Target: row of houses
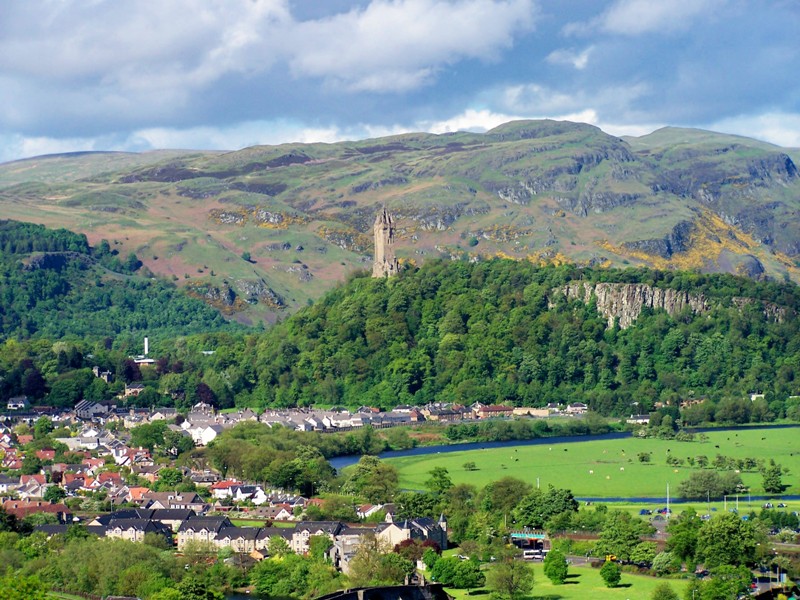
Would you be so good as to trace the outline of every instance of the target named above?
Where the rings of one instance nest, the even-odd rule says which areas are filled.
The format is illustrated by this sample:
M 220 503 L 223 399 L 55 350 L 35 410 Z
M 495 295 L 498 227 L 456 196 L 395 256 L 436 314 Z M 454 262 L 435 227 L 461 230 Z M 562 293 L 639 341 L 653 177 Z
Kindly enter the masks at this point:
M 280 426 L 302 431 L 340 431 L 368 426 L 383 428 L 412 424 L 426 421 L 449 422 L 520 416 L 545 418 L 556 414 L 579 415 L 588 411 L 584 403 L 574 403 L 564 406 L 552 404 L 542 408 L 516 407 L 502 405 L 435 403 L 417 407 L 402 405 L 388 412 L 364 406 L 352 412 L 341 409 L 324 410 L 307 409 L 268 410 L 260 415 L 248 408 L 233 412 L 219 413 L 209 404 L 199 403 L 192 407 L 187 415 L 179 419 L 180 425 L 170 425 L 172 429 L 191 437 L 196 445 L 205 446 L 224 430 L 242 422 L 261 422 L 271 427 Z M 162 420 L 174 420 L 180 416 L 175 408 L 142 409 L 119 406 L 114 402 L 93 402 L 84 399 L 71 410 L 45 410 L 54 421 L 64 424 L 90 421 L 102 426 L 111 421 L 120 422 L 128 429 L 146 423 Z M 0 415 L 0 419 L 34 422 L 42 412 L 13 411 Z M 142 384 L 128 384 L 124 397 L 136 396 L 143 388 Z M 17 398 L 12 404 L 19 406 L 21 401 Z
M 85 524 L 89 532 L 100 537 L 118 538 L 141 543 L 147 533 L 161 535 L 181 552 L 190 545 L 198 543 L 210 545 L 218 549 L 229 548 L 237 553 L 247 554 L 259 560 L 269 556 L 270 540 L 277 537 L 283 540 L 291 551 L 297 554 L 308 554 L 313 536 L 324 536 L 332 540 L 329 556 L 333 565 L 346 572 L 349 561 L 356 553 L 365 536 L 373 535 L 389 549 L 406 540 L 433 541 L 443 549 L 447 549 L 447 522 L 443 514 L 439 519 L 422 518 L 368 525 L 353 525 L 335 521 L 305 521 L 281 527 L 237 527 L 225 516 L 213 516 L 199 515 L 189 510 L 129 509 L 98 517 Z M 45 532 L 49 536 L 66 532 L 68 524 L 37 526 L 37 530 Z

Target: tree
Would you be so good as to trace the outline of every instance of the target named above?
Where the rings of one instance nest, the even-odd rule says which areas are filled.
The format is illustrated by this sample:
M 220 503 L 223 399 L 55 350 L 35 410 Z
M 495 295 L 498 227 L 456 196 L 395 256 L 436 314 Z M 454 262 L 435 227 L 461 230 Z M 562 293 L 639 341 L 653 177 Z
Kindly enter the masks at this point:
M 662 582 L 657 585 L 650 596 L 651 600 L 679 600 L 679 596 L 670 585 L 668 582 Z
M 342 487 L 342 492 L 362 496 L 370 502 L 377 503 L 383 503 L 391 501 L 398 489 L 398 474 L 396 468 L 375 456 L 364 455 L 349 473 L 348 477 Z
M 543 528 L 550 519 L 565 512 L 574 513 L 578 511 L 578 504 L 570 490 L 559 488 L 549 485 L 547 490 L 536 489 L 521 499 L 513 513 L 518 525 L 535 528 Z
M 600 540 L 597 547 L 600 553 L 616 555 L 622 561 L 631 561 L 635 551 L 640 542 L 640 536 L 652 533 L 652 527 L 640 519 L 635 518 L 623 511 L 615 510 L 608 513 L 602 530 L 600 534 Z
M 183 597 L 180 591 L 170 587 L 160 590 L 150 597 L 150 600 L 183 600 Z
M 731 598 L 738 598 L 749 591 L 749 586 L 752 576 L 752 572 L 744 566 L 722 565 L 711 570 L 710 578 L 702 583 L 699 597 L 703 600 L 727 600 Z
M 10 571 L 5 575 L 0 578 L 0 597 L 4 600 L 46 600 L 50 597 L 46 586 L 36 576 L 25 576 L 12 574 Z
M 22 462 L 22 466 L 19 472 L 24 475 L 32 475 L 36 474 L 40 472 L 42 468 L 42 461 L 32 453 L 28 453 L 25 457 Z
M 223 594 L 208 587 L 208 584 L 198 578 L 187 576 L 178 584 L 177 589 L 180 593 L 181 600 L 224 600 Z
M 621 579 L 621 568 L 619 564 L 613 561 L 606 561 L 600 570 L 600 574 L 606 585 L 608 587 L 612 588 L 617 586 Z
M 453 487 L 453 483 L 446 468 L 440 467 L 434 467 L 430 472 L 429 470 L 430 477 L 424 484 L 433 492 L 439 494 L 443 494 Z
M 34 426 L 34 438 L 38 440 L 46 437 L 49 433 L 53 431 L 54 427 L 52 420 L 46 416 L 40 416 L 37 420 Z
M 269 538 L 267 547 L 269 556 L 271 557 L 282 557 L 292 553 L 291 549 L 287 541 L 282 536 L 274 535 Z
M 499 598 L 506 600 L 519 600 L 534 588 L 534 575 L 532 567 L 523 561 L 516 560 L 513 551 L 505 550 L 487 574 L 487 584 Z
M 333 545 L 333 541 L 326 535 L 314 535 L 309 538 L 309 554 L 313 559 L 321 562 L 325 561 L 328 551 Z
M 385 543 L 370 532 L 362 536 L 357 550 L 350 562 L 350 570 L 349 577 L 354 586 L 389 585 L 400 583 L 404 580 L 405 575 L 413 571 L 414 566 L 412 562 L 397 554 L 391 553 Z
M 734 493 L 742 483 L 741 477 L 736 472 L 732 472 L 719 473 L 715 471 L 703 470 L 691 473 L 688 479 L 680 483 L 678 487 L 678 494 L 682 497 L 688 499 L 694 499 L 719 498 L 726 494 Z
M 477 561 L 469 560 L 461 560 L 456 557 L 438 559 L 431 570 L 431 578 L 437 582 L 453 588 L 462 589 L 471 589 L 482 586 L 485 581 L 485 576 L 481 570 L 480 565 Z
M 765 492 L 772 494 L 778 494 L 783 492 L 784 488 L 782 481 L 782 466 L 775 463 L 774 459 L 770 458 L 769 465 L 764 466 L 761 472 L 762 476 L 762 484 Z
M 761 541 L 761 536 L 754 522 L 748 520 L 744 522 L 738 515 L 731 513 L 716 514 L 712 519 L 703 523 L 698 533 L 697 544 L 697 558 L 705 563 L 705 567 L 711 569 L 723 565 L 742 565 L 753 561 L 757 546 Z
M 247 251 L 243 251 L 245 252 L 242 252 L 241 257 L 244 261 L 249 262 L 251 262 L 251 253 Z
M 670 535 L 667 540 L 667 549 L 681 561 L 694 562 L 697 546 L 697 540 L 699 532 L 703 522 L 693 509 L 687 509 L 680 514 L 677 518 L 672 520 L 666 529 Z
M 552 583 L 558 585 L 563 584 L 567 577 L 568 571 L 568 564 L 565 555 L 557 549 L 551 549 L 547 554 L 544 560 L 544 574 L 550 579 Z
M 170 490 L 175 490 L 183 481 L 183 473 L 178 469 L 170 467 L 164 467 L 158 471 L 158 478 L 156 484 L 158 489 L 163 491 Z
M 674 573 L 680 570 L 680 560 L 671 552 L 665 551 L 657 554 L 652 561 L 652 569 L 656 574 L 660 576 L 671 573 Z
M 48 502 L 57 503 L 64 499 L 66 496 L 66 492 L 64 489 L 54 485 L 48 487 L 43 495 L 43 499 Z

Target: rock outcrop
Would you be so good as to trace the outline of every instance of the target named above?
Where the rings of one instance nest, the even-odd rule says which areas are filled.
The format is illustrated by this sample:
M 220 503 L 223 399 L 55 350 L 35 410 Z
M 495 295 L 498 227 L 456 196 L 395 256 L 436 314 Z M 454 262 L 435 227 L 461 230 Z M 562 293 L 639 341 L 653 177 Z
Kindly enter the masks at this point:
M 639 316 L 643 308 L 662 309 L 672 316 L 688 307 L 695 315 L 709 310 L 709 301 L 702 295 L 694 295 L 687 292 L 670 289 L 657 288 L 644 284 L 604 283 L 591 284 L 586 282 L 573 282 L 557 290 L 570 299 L 580 299 L 587 303 L 595 296 L 598 312 L 607 319 L 609 328 L 617 321 L 622 329 L 629 327 Z

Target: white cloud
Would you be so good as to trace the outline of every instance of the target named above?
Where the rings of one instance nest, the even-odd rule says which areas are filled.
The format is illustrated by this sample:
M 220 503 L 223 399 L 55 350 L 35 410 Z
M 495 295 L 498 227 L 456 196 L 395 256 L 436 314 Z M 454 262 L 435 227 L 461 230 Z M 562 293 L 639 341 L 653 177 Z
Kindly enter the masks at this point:
M 152 3 L 144 10 L 134 2 L 84 2 L 80 0 L 68 0 L 60 3 L 35 1 L 20 3 L 5 13 L 6 27 L 0 41 L 0 68 L 3 72 L 52 81 L 94 83 L 102 85 L 142 86 L 144 82 L 152 81 L 154 87 L 163 84 L 166 78 L 174 78 L 174 85 L 207 82 L 228 71 L 248 64 L 246 50 L 257 42 L 262 29 L 276 26 L 289 18 L 286 0 L 209 0 L 199 4 L 191 0 L 174 0 Z
M 289 60 L 294 74 L 321 78 L 356 91 L 402 91 L 418 87 L 433 78 L 442 67 L 464 59 L 492 59 L 503 49 L 512 45 L 515 34 L 529 30 L 533 25 L 534 8 L 533 0 L 375 0 L 364 9 L 355 9 L 331 18 L 299 24 L 291 35 L 295 41 L 296 50 Z
M 742 115 L 717 121 L 709 124 L 706 128 L 715 131 L 740 135 L 755 138 L 788 148 L 800 148 L 800 113 L 769 112 L 758 115 Z
M 423 125 L 425 131 L 439 134 L 462 131 L 484 132 L 510 121 L 522 118 L 520 116 L 494 112 L 487 109 L 475 110 L 477 109 L 469 109 L 446 120 L 438 121 Z
M 584 70 L 588 64 L 590 56 L 594 50 L 594 46 L 590 46 L 579 52 L 569 49 L 559 49 L 552 52 L 546 57 L 546 61 L 552 64 L 571 66 L 578 70 Z
M 531 114 L 540 116 L 555 115 L 564 115 L 592 110 L 601 115 L 612 114 L 625 121 L 641 121 L 643 116 L 631 108 L 635 101 L 648 93 L 650 86 L 644 83 L 630 83 L 632 84 L 602 87 L 597 89 L 582 89 L 563 91 L 539 84 L 526 84 L 506 87 L 493 93 L 499 105 L 510 112 L 517 114 Z
M 618 0 L 598 17 L 588 22 L 568 24 L 565 28 L 565 34 L 584 33 L 598 29 L 608 33 L 634 36 L 649 33 L 658 33 L 678 31 L 689 28 L 696 18 L 704 18 L 723 8 L 729 0 Z

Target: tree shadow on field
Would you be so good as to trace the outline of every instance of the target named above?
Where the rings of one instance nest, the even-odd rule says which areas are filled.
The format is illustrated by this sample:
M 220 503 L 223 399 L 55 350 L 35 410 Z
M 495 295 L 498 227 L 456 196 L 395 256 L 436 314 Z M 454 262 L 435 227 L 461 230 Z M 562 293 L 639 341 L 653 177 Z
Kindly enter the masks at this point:
M 547 594 L 545 595 L 526 596 L 526 600 L 559 600 L 563 598 L 563 596 L 556 594 Z
M 581 575 L 579 574 L 567 574 L 565 581 L 564 580 L 563 585 L 575 585 L 580 583 L 580 579 Z

